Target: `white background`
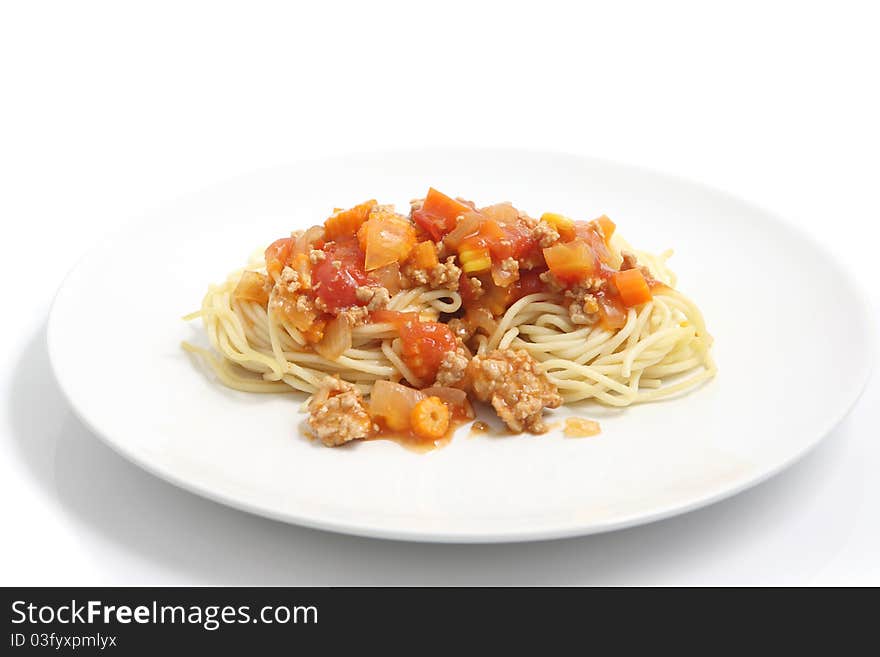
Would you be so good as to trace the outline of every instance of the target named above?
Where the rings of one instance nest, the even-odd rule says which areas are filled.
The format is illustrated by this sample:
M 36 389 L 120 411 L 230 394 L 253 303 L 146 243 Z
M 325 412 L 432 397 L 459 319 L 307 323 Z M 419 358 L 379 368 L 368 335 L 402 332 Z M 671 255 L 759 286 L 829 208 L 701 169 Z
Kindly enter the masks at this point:
M 880 108 L 878 16 L 867 3 L 737 3 L 377 2 L 356 3 L 4 3 L 0 12 L 0 208 L 3 320 L 0 324 L 0 501 L 4 528 L 0 551 L 1 584 L 880 584 L 880 383 L 875 376 L 853 413 L 821 446 L 784 474 L 726 502 L 661 523 L 582 539 L 504 546 L 450 546 L 395 543 L 327 534 L 252 517 L 180 491 L 125 462 L 73 419 L 50 375 L 44 343 L 46 314 L 55 289 L 81 253 L 106 230 L 167 200 L 237 174 L 314 155 L 421 145 L 520 146 L 570 151 L 663 169 L 725 189 L 786 216 L 822 239 L 864 285 L 875 308 L 880 307 L 876 258 L 880 218 Z M 821 298 L 799 320 L 823 311 Z

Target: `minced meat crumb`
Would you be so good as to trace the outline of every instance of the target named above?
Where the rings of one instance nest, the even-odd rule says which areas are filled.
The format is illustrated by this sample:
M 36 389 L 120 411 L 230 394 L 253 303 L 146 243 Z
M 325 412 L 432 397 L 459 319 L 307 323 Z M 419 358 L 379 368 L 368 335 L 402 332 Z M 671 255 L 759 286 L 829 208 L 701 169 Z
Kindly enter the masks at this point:
M 470 359 L 463 347 L 459 346 L 455 351 L 446 352 L 440 364 L 435 382 L 437 385 L 451 387 L 460 387 L 465 378 Z
M 432 289 L 445 288 L 453 291 L 458 289 L 461 273 L 461 269 L 456 265 L 454 256 L 448 256 L 445 261 L 440 263 L 431 269 L 428 275 L 428 283 Z
M 359 286 L 356 290 L 356 298 L 361 304 L 365 304 L 368 311 L 384 309 L 390 300 L 391 296 L 389 292 L 386 288 L 379 286 Z
M 481 297 L 485 292 L 482 288 L 482 283 L 479 278 L 473 277 L 466 277 L 467 282 L 470 287 L 470 293 L 473 299 L 477 299 Z
M 373 430 L 373 424 L 362 396 L 353 385 L 335 376 L 326 378 L 310 402 L 308 422 L 317 437 L 324 445 L 332 447 L 341 445 L 350 441 L 367 437 Z
M 286 287 L 288 292 L 295 293 L 302 287 L 302 285 L 299 273 L 290 267 L 286 265 L 281 272 L 280 283 Z
M 367 323 L 369 318 L 369 309 L 365 306 L 351 306 L 353 307 L 338 311 L 337 316 L 344 317 L 348 320 L 349 326 L 353 328 Z
M 534 433 L 541 433 L 546 430 L 542 416 L 543 408 L 557 408 L 563 403 L 555 385 L 549 380 L 533 357 L 524 350 L 493 350 L 487 354 L 474 356 L 468 365 L 467 376 L 475 396 L 482 401 L 489 401 L 498 415 L 511 430 L 519 432 L 524 430 Z
M 541 248 L 547 248 L 559 240 L 560 236 L 556 228 L 545 221 L 539 221 L 532 232 L 532 236 L 538 243 Z

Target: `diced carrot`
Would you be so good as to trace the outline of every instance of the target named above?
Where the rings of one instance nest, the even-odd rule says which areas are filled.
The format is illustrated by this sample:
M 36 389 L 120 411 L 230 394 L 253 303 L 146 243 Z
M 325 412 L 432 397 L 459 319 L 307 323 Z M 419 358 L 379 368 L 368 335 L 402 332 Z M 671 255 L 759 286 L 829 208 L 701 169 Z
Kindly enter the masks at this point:
M 369 216 L 370 212 L 377 204 L 376 200 L 372 199 L 357 205 L 350 209 L 346 210 L 337 211 L 324 222 L 326 240 L 332 240 L 342 237 L 351 237 L 355 235 L 362 224 L 366 221 Z
M 456 227 L 459 217 L 474 211 L 473 207 L 445 195 L 433 188 L 429 188 L 428 192 L 421 208 L 412 212 L 412 219 L 417 225 L 430 235 L 434 241 L 439 241 Z
M 410 261 L 416 269 L 430 270 L 439 264 L 437 249 L 435 242 L 428 240 L 417 243 L 410 254 Z
M 439 397 L 431 396 L 420 401 L 413 407 L 410 420 L 413 431 L 418 437 L 427 440 L 437 440 L 444 437 L 449 428 L 451 414 L 448 407 Z
M 617 272 L 613 276 L 613 282 L 619 293 L 621 300 L 625 306 L 629 307 L 636 306 L 651 300 L 652 296 L 651 291 L 641 269 L 635 268 Z
M 431 187 L 429 189 L 423 204 L 422 209 L 426 214 L 441 217 L 449 223 L 451 220 L 453 226 L 456 219 L 468 212 L 473 211 L 473 208 L 461 202 L 446 195 Z
M 596 255 L 587 243 L 581 239 L 576 239 L 571 242 L 556 244 L 543 250 L 545 260 L 552 274 L 561 281 L 570 282 L 581 280 L 594 273 L 597 267 Z
M 260 273 L 251 271 L 244 271 L 236 286 L 233 293 L 233 297 L 238 300 L 256 302 L 264 307 L 268 304 L 269 296 L 266 286 L 268 279 L 266 276 Z

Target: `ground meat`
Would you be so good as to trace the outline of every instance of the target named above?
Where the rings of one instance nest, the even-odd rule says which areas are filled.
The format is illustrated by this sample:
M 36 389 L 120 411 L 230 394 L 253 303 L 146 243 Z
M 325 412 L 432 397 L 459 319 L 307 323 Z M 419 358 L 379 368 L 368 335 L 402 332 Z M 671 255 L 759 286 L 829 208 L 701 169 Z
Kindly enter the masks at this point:
M 499 263 L 500 271 L 507 280 L 506 286 L 520 279 L 520 262 L 512 257 L 510 257 L 503 260 Z
M 473 299 L 479 299 L 485 292 L 482 288 L 482 283 L 479 278 L 471 277 L 466 277 L 467 282 L 470 287 L 470 293 Z
M 430 269 L 415 268 L 410 264 L 405 265 L 402 274 L 410 282 L 409 288 L 412 284 L 429 286 L 432 290 L 442 288 L 453 290 L 458 289 L 461 270 L 455 263 L 455 256 L 449 256 L 445 261 L 439 263 Z
M 538 224 L 538 220 L 521 211 L 518 211 L 518 219 L 523 225 L 531 230 L 534 230 Z
M 313 313 L 315 312 L 315 304 L 312 299 L 304 294 L 300 294 L 297 298 L 295 307 L 298 313 L 304 314 Z
M 281 272 L 280 283 L 286 287 L 288 292 L 293 293 L 297 292 L 302 286 L 299 273 L 290 267 L 286 265 Z
M 445 354 L 440 364 L 435 382 L 437 385 L 451 387 L 462 387 L 470 360 L 469 356 L 463 347 L 459 346 L 455 351 L 450 351 Z
M 325 446 L 338 446 L 353 440 L 367 437 L 373 431 L 373 424 L 362 396 L 353 385 L 337 377 L 327 377 L 310 402 L 308 423 L 317 436 Z
M 532 231 L 532 236 L 538 243 L 541 248 L 547 248 L 559 240 L 559 232 L 551 225 L 545 221 L 540 221 Z
M 406 278 L 408 283 L 407 288 L 414 286 L 426 286 L 428 283 L 428 270 L 414 267 L 407 263 L 401 273 L 402 277 Z
M 523 350 L 493 350 L 482 356 L 473 356 L 466 372 L 475 396 L 482 401 L 489 401 L 500 418 L 514 431 L 526 430 L 535 433 L 546 431 L 542 416 L 543 408 L 556 408 L 563 403 L 555 385 L 550 382 L 533 357 Z
M 388 290 L 384 287 L 372 286 L 361 286 L 356 289 L 356 297 L 359 302 L 366 305 L 368 311 L 384 309 L 390 300 L 391 296 Z
M 344 310 L 340 310 L 337 314 L 338 317 L 344 317 L 348 320 L 349 326 L 353 328 L 367 323 L 369 318 L 369 309 L 364 306 L 353 306 Z
M 428 275 L 428 283 L 432 289 L 444 288 L 451 290 L 457 290 L 459 285 L 461 270 L 455 263 L 455 256 L 449 256 L 445 261 L 440 263 L 431 269 Z
M 598 321 L 600 308 L 595 293 L 603 289 L 607 282 L 601 278 L 592 278 L 585 280 L 574 287 L 565 291 L 564 296 L 573 300 L 568 307 L 569 313 L 572 323 L 580 325 L 593 325 Z
M 596 298 L 592 295 L 586 295 L 583 301 L 573 301 L 568 308 L 571 321 L 577 325 L 593 325 L 599 320 L 599 306 Z

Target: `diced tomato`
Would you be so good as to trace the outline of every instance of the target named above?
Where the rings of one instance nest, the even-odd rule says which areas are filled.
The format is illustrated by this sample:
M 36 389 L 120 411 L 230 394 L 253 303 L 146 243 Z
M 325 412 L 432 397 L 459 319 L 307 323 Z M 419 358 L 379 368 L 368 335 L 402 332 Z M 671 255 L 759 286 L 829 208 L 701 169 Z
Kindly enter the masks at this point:
M 429 235 L 433 241 L 438 242 L 449 232 L 454 228 L 454 225 L 442 218 L 436 217 L 429 215 L 422 210 L 414 210 L 412 213 L 412 218 L 415 224 Z
M 277 280 L 280 276 L 282 270 L 287 265 L 293 248 L 295 244 L 295 239 L 287 237 L 279 239 L 272 243 L 265 251 L 265 257 L 267 272 L 273 279 Z
M 572 283 L 582 280 L 595 272 L 599 268 L 596 255 L 589 244 L 583 239 L 578 238 L 568 243 L 559 243 L 547 248 L 543 249 L 544 258 L 550 270 L 557 279 L 566 283 Z
M 528 271 L 521 271 L 519 280 L 514 283 L 513 290 L 514 301 L 530 294 L 547 291 L 547 287 L 543 281 L 539 278 L 541 272 L 534 270 Z
M 421 209 L 412 212 L 413 221 L 430 235 L 434 241 L 438 241 L 455 227 L 458 217 L 473 210 L 473 208 L 430 187 Z
M 356 289 L 369 282 L 364 270 L 364 256 L 355 239 L 350 239 L 326 244 L 324 250 L 327 256 L 312 267 L 312 285 L 317 287 L 315 293 L 333 312 L 359 304 L 356 295 Z M 341 263 L 338 269 L 334 262 Z
M 454 351 L 456 347 L 456 340 L 451 330 L 447 325 L 437 322 L 419 322 L 407 321 L 400 325 L 399 329 L 402 345 L 402 357 L 404 361 L 414 374 L 424 382 L 433 382 L 445 354 L 450 351 Z
M 522 223 L 516 222 L 500 224 L 492 220 L 483 222 L 479 233 L 484 237 L 493 259 L 497 262 L 510 258 L 517 260 L 522 260 L 531 252 L 537 249 L 538 244 L 532 237 L 531 230 Z

